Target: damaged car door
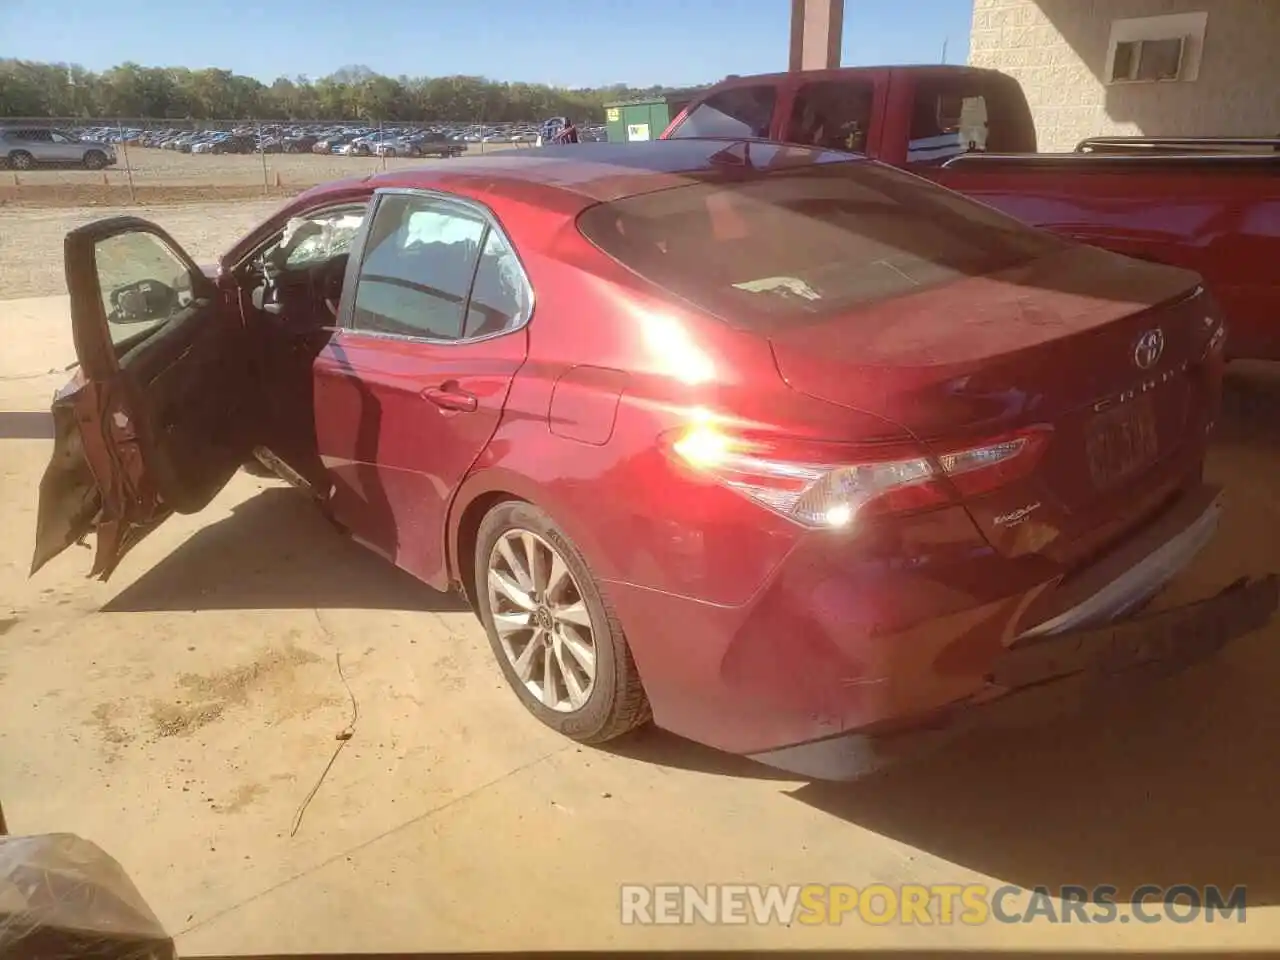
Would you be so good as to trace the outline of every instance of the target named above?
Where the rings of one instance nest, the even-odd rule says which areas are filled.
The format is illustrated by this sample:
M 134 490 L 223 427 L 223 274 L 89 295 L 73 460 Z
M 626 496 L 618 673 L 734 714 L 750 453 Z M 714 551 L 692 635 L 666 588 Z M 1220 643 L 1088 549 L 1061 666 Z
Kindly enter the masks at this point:
M 67 234 L 63 247 L 78 373 L 54 398 L 55 447 L 42 481 L 32 573 L 93 530 L 98 540 L 91 575 L 106 580 L 125 553 L 173 512 L 194 513 L 205 507 L 254 449 L 253 412 L 262 396 L 257 371 L 233 287 L 220 288 L 164 230 L 134 216 L 96 221 Z

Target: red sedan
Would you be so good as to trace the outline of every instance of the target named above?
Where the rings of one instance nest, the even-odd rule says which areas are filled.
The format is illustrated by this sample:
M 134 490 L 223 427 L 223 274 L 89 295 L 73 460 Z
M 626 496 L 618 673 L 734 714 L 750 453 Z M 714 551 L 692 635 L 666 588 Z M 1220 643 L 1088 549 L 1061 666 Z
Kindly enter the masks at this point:
M 478 158 L 325 185 L 301 195 L 204 271 L 157 225 L 128 217 L 96 222 L 67 235 L 65 256 L 80 374 L 54 401 L 57 446 L 43 484 L 34 568 L 96 529 L 95 573 L 105 579 L 128 549 L 173 512 L 200 511 L 243 463 L 254 458 L 306 491 L 340 528 L 434 588 L 466 591 L 513 692 L 541 721 L 582 742 L 605 742 L 648 720 L 696 740 L 812 775 L 847 776 L 874 767 L 902 736 L 1024 687 L 1158 662 L 1185 663 L 1266 622 L 1277 606 L 1275 578 L 1243 584 L 1195 606 L 1127 620 L 1208 542 L 1219 518 L 1219 492 L 1201 481 L 1207 436 L 1218 408 L 1225 328 L 1194 274 L 1069 243 L 892 168 L 840 153 L 766 143 L 686 139 Z

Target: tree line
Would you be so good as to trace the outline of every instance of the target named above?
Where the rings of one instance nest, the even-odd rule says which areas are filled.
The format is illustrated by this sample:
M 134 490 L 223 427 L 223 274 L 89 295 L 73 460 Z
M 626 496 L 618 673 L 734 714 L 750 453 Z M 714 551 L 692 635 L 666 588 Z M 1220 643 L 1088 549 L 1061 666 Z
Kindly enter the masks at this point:
M 193 70 L 181 67 L 147 67 L 128 62 L 97 73 L 69 64 L 0 59 L 0 117 L 98 118 L 315 120 L 342 119 L 416 121 L 527 121 L 565 114 L 578 121 L 603 121 L 604 103 L 659 95 L 673 89 L 666 87 L 633 88 L 622 85 L 599 88 L 562 89 L 540 84 L 499 82 L 476 76 L 418 77 L 386 77 L 361 66 L 347 67 L 320 79 L 280 77 L 270 84 L 220 68 Z

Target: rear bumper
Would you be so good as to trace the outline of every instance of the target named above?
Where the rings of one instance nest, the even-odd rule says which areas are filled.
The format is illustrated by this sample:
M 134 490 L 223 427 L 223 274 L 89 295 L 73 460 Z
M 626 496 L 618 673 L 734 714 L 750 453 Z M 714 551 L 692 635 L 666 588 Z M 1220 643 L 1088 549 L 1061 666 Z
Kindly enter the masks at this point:
M 1158 661 L 1170 666 L 1205 654 L 1267 623 L 1278 605 L 1275 578 L 1244 585 L 1204 602 L 1126 621 L 1195 558 L 1215 533 L 1222 508 L 1216 489 L 1193 484 L 1172 504 L 1106 555 L 1066 579 L 1036 556 L 1012 560 L 969 552 L 892 564 L 850 561 L 844 551 L 823 546 L 793 550 L 768 584 L 743 606 L 723 606 L 617 583 L 607 585 L 633 647 L 658 725 L 691 739 L 806 775 L 833 778 L 856 776 L 896 759 L 908 733 L 964 726 L 972 715 L 988 712 L 1014 692 L 1075 676 L 1113 677 Z
M 1216 596 L 1193 604 L 1092 629 L 1068 631 L 1012 649 L 995 660 L 989 679 L 994 688 L 1004 690 L 992 699 L 979 698 L 950 706 L 929 719 L 928 727 L 884 735 L 854 733 L 751 755 L 763 763 L 809 777 L 847 781 L 937 748 L 962 733 L 1043 721 L 1099 701 L 1134 682 L 1171 675 L 1209 657 L 1231 641 L 1267 626 L 1280 604 L 1280 578 L 1273 574 L 1261 579 L 1233 584 Z

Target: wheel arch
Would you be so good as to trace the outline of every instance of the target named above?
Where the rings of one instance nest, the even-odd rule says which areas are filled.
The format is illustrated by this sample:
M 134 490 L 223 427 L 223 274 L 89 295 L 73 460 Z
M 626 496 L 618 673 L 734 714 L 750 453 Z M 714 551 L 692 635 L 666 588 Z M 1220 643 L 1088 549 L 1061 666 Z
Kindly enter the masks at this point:
M 474 575 L 476 537 L 481 520 L 494 505 L 505 500 L 523 501 L 537 507 L 547 513 L 574 543 L 599 577 L 607 575 L 608 569 L 602 565 L 604 558 L 588 525 L 579 521 L 575 512 L 555 491 L 555 487 L 535 482 L 523 474 L 506 468 L 494 467 L 470 475 L 459 489 L 450 508 L 445 547 L 450 580 L 460 586 L 474 609 L 476 602 Z

